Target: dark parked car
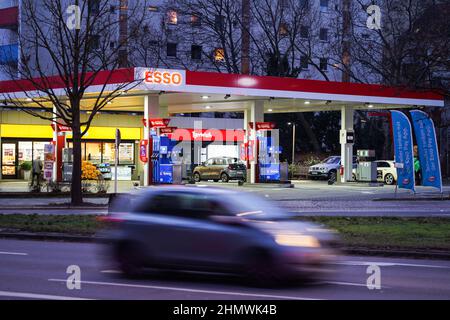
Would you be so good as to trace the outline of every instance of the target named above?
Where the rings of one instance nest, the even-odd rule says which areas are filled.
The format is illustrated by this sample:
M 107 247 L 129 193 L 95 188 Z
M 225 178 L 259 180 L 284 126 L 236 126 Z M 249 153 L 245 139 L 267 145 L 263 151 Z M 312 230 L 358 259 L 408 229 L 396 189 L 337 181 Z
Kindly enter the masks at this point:
M 199 182 L 202 180 L 213 180 L 216 182 L 220 180 L 223 182 L 227 182 L 230 180 L 246 180 L 246 165 L 241 162 L 237 158 L 225 157 L 218 157 L 209 159 L 201 165 L 194 168 L 193 173 L 194 181 Z
M 229 273 L 238 275 L 250 280 L 256 284 L 267 284 L 284 280 L 314 279 L 326 272 L 334 271 L 332 267 L 335 255 L 336 234 L 311 223 L 290 220 L 293 216 L 262 198 L 243 192 L 210 188 L 186 187 L 167 187 L 144 191 L 140 196 L 133 198 L 127 195 L 115 200 L 106 219 L 117 227 L 106 230 L 104 234 L 115 262 L 127 276 L 140 274 L 147 268 L 173 270 Z

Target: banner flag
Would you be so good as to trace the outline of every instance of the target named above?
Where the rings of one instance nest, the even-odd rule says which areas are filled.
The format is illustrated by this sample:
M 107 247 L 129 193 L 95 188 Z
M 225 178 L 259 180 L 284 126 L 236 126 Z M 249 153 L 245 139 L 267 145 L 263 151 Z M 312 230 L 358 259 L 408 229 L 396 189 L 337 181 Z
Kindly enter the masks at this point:
M 395 163 L 397 170 L 397 184 L 399 188 L 409 189 L 415 192 L 415 187 L 413 146 L 412 131 L 411 124 L 407 116 L 403 113 L 399 111 L 391 111 L 392 119 L 392 123 L 394 138 L 395 159 Z
M 418 148 L 418 155 L 420 163 L 421 173 L 421 182 L 423 186 L 428 186 L 438 188 L 442 194 L 442 180 L 439 153 L 437 143 L 435 127 L 433 122 L 425 112 L 417 110 L 414 110 L 409 112 L 412 117 L 414 130 Z

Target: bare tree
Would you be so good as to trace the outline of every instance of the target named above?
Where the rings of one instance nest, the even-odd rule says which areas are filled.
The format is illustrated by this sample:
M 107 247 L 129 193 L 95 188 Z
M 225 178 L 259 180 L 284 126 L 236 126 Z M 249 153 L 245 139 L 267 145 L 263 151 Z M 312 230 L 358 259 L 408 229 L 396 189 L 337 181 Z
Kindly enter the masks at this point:
M 22 5 L 23 24 L 19 35 L 22 60 L 17 70 L 9 69 L 10 76 L 14 79 L 23 96 L 12 94 L 4 96 L 6 102 L 34 116 L 61 125 L 69 126 L 73 133 L 73 166 L 71 200 L 73 205 L 79 205 L 83 202 L 81 184 L 81 139 L 88 131 L 94 118 L 113 100 L 137 85 L 141 80 L 134 81 L 134 74 L 129 74 L 128 69 L 117 69 L 126 65 L 127 36 L 126 29 L 131 34 L 136 31 L 125 26 L 123 16 L 132 17 L 134 28 L 140 28 L 146 10 L 140 10 L 138 6 L 133 7 L 128 4 L 128 0 L 120 0 L 120 7 L 112 5 L 110 1 L 98 0 L 77 0 L 73 1 L 61 0 L 23 0 Z M 113 85 L 109 84 L 118 73 L 126 76 L 130 82 Z M 84 101 L 93 85 L 97 85 L 96 96 L 90 96 L 89 102 Z M 71 4 L 73 20 L 69 21 L 67 11 Z M 47 109 L 47 113 L 36 112 L 32 107 Z M 31 86 L 34 92 L 26 91 Z M 117 16 L 117 9 L 122 17 Z M 25 93 L 26 100 L 22 98 Z

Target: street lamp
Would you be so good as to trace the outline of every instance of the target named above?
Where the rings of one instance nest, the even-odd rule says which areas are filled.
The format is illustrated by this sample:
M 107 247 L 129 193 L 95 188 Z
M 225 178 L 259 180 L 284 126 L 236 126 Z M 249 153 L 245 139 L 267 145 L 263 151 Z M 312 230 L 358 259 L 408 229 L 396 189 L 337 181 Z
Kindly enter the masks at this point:
M 289 122 L 288 125 L 293 127 L 292 146 L 292 164 L 296 163 L 295 162 L 295 144 L 296 132 L 296 128 L 297 124 L 295 123 Z

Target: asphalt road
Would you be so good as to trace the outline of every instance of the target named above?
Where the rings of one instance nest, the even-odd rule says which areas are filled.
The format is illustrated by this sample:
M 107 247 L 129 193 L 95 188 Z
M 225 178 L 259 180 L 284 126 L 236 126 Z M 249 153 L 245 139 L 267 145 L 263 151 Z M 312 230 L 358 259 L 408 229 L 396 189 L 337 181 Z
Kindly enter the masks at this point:
M 101 247 L 97 244 L 29 241 L 9 240 L 0 240 L 0 299 L 128 299 L 163 300 L 217 300 L 313 299 L 450 299 L 450 261 L 438 261 L 347 256 L 340 258 L 338 262 L 339 272 L 319 283 L 306 286 L 296 286 L 273 289 L 265 289 L 248 287 L 227 277 L 188 275 L 166 275 L 137 280 L 126 280 L 107 265 L 101 255 Z M 369 290 L 366 285 L 368 274 L 366 274 L 368 265 L 378 265 L 381 271 L 381 289 Z M 66 283 L 68 276 L 66 269 L 72 265 L 78 265 L 81 270 L 81 290 L 69 290 Z

